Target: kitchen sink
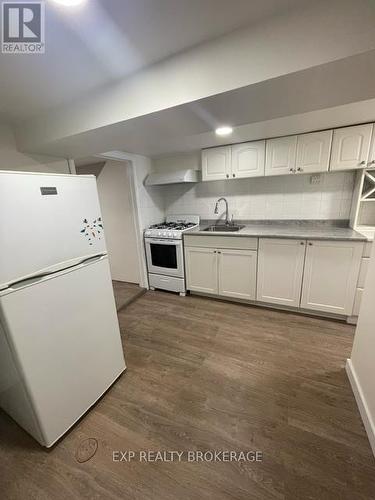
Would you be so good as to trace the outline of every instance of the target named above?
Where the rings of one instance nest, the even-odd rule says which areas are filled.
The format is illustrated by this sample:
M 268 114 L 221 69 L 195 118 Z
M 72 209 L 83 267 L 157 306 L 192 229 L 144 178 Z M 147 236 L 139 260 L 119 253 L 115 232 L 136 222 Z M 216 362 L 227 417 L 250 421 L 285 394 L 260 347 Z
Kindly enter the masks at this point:
M 236 232 L 245 227 L 245 225 L 212 225 L 202 230 L 208 232 Z

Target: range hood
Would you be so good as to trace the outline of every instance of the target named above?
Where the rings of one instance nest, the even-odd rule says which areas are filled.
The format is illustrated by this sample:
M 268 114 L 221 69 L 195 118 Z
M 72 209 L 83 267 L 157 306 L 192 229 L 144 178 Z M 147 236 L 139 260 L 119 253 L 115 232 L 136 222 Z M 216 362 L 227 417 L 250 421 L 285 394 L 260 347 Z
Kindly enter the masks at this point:
M 145 180 L 144 184 L 147 186 L 164 185 L 170 184 L 191 183 L 195 183 L 199 181 L 199 170 L 189 169 L 185 169 L 181 170 L 175 171 L 170 171 L 150 173 Z

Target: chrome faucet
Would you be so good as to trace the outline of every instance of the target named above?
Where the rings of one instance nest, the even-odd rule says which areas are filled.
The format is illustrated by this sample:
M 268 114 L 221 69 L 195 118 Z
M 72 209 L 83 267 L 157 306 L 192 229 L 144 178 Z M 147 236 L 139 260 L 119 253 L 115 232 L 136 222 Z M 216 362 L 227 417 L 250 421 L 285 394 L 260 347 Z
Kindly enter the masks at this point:
M 226 199 L 227 198 L 222 197 L 218 199 L 215 205 L 214 213 L 217 214 L 218 214 L 218 205 L 220 201 L 224 201 L 226 206 L 226 214 L 225 225 L 229 225 L 230 224 L 229 219 L 228 207 L 228 203 Z

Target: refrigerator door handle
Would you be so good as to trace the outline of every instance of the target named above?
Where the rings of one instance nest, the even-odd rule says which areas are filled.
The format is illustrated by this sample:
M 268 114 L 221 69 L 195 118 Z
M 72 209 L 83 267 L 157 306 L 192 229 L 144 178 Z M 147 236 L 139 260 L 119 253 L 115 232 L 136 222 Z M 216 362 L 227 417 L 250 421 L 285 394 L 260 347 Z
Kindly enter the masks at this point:
M 107 254 L 99 254 L 94 256 L 86 258 L 79 262 L 80 263 L 75 265 L 81 265 L 85 264 L 90 263 L 101 260 L 106 257 Z
M 52 268 L 46 269 L 42 271 L 31 276 L 26 277 L 9 284 L 5 289 L 1 290 L 3 292 L 16 290 L 25 286 L 34 284 L 48 277 L 73 268 L 77 268 L 94 262 L 99 261 L 107 257 L 106 253 L 99 254 L 81 259 L 74 259 L 68 262 L 63 265 L 55 266 Z

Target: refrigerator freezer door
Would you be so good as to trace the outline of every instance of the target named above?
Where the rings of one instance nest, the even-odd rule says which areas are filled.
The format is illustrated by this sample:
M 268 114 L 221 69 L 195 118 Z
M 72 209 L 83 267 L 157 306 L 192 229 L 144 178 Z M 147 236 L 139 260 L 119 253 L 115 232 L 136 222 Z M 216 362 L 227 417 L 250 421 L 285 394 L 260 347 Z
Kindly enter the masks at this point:
M 91 176 L 56 175 L 7 172 L 0 172 L 0 290 L 8 283 L 23 278 L 48 267 L 77 258 L 106 252 L 95 177 Z
M 8 404 L 5 409 L 22 426 L 23 422 L 16 418 L 23 404 L 25 413 L 32 409 L 30 420 L 36 418 L 42 439 L 35 432 L 33 436 L 48 448 L 71 427 L 109 387 L 124 370 L 125 366 L 107 256 L 97 261 L 71 270 L 65 271 L 32 285 L 28 285 L 13 292 L 3 292 L 0 298 L 0 306 L 6 339 L 15 360 L 19 378 L 9 378 L 8 387 L 1 381 L 0 386 L 6 395 Z M 10 380 L 14 380 L 14 413 L 9 403 L 12 399 Z M 20 382 L 25 388 L 26 400 L 22 401 L 19 390 Z

